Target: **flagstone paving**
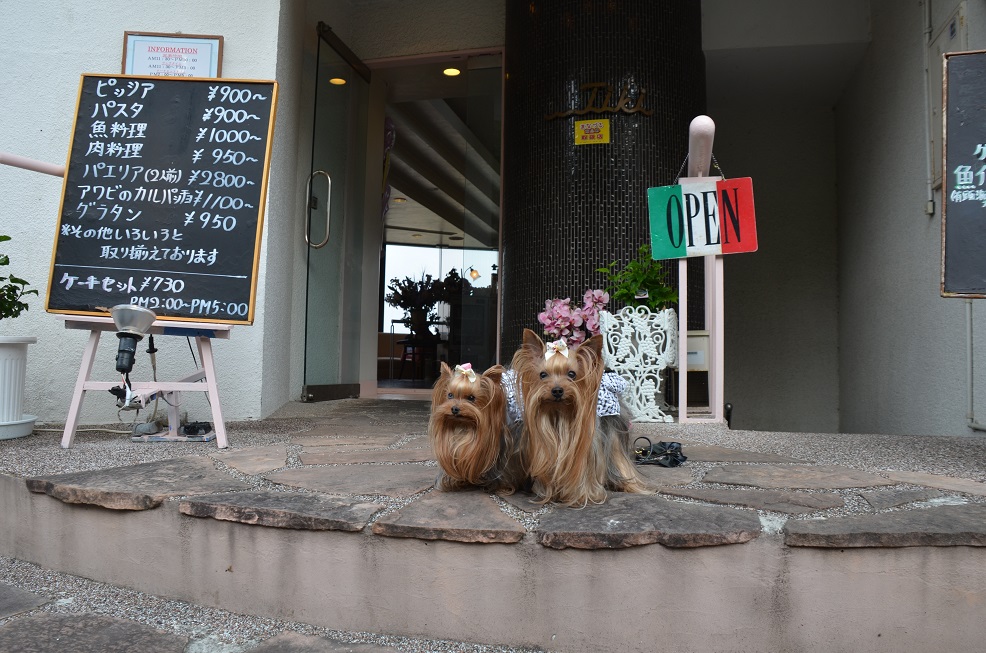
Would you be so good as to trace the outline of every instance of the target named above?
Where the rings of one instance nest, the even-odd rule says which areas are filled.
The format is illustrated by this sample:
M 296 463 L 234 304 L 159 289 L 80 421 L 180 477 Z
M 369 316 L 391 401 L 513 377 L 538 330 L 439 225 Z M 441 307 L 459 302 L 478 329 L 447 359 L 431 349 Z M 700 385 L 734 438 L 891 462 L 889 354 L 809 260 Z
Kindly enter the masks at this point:
M 388 449 L 384 450 L 373 450 L 354 452 L 333 452 L 317 453 L 301 452 L 300 457 L 301 464 L 306 465 L 351 464 L 376 463 L 397 463 L 422 462 L 434 460 L 434 453 L 429 449 Z
M 210 458 L 202 456 L 191 456 L 175 459 L 114 468 L 27 479 L 27 486 L 32 492 L 45 493 L 67 503 L 88 504 L 121 510 L 144 510 L 156 507 L 169 497 L 249 489 L 250 485 L 232 478 L 217 469 Z
M 32 610 L 46 603 L 48 599 L 33 593 L 2 583 L 0 583 L 0 620 L 23 612 Z
M 905 490 L 885 490 L 863 491 L 859 494 L 876 510 L 884 510 L 916 502 L 924 501 L 941 497 L 941 492 L 931 489 Z
M 377 535 L 434 540 L 446 540 L 464 542 L 495 543 L 510 543 L 519 542 L 525 534 L 525 527 L 502 512 L 486 492 L 474 491 L 457 492 L 433 492 L 421 499 L 412 503 L 396 512 L 378 519 L 372 526 L 372 532 Z
M 385 448 L 395 444 L 401 437 L 395 433 L 385 434 L 375 433 L 366 435 L 335 436 L 327 435 L 316 435 L 306 434 L 305 436 L 293 437 L 290 443 L 301 445 L 307 448 L 312 447 L 342 446 L 368 448 Z
M 955 491 L 980 496 L 986 496 L 986 483 L 979 482 L 973 480 L 919 472 L 899 471 L 889 471 L 885 473 L 890 480 L 902 483 L 910 483 L 928 486 L 936 488 Z
M 275 483 L 333 494 L 379 495 L 395 497 L 405 497 L 424 492 L 432 487 L 438 475 L 439 469 L 435 467 L 419 465 L 350 465 L 335 467 L 305 467 L 285 470 L 266 475 L 265 478 Z
M 949 505 L 902 511 L 842 518 L 789 521 L 785 526 L 785 544 L 793 546 L 832 547 L 837 548 L 864 547 L 961 546 L 986 546 L 986 505 L 977 504 L 973 505 Z
M 552 512 L 541 519 L 537 540 L 544 546 L 557 549 L 571 548 L 588 549 L 621 548 L 656 543 L 675 548 L 687 548 L 742 543 L 757 537 L 761 531 L 761 523 L 756 515 L 732 509 L 676 502 L 639 494 L 611 494 L 605 503 L 583 510 L 559 510 Z
M 189 639 L 142 625 L 130 620 L 90 614 L 47 614 L 41 613 L 11 620 L 0 628 L 0 651 L 23 653 L 130 653 L 184 653 Z
M 694 499 L 711 503 L 744 506 L 761 510 L 795 514 L 804 514 L 844 506 L 844 499 L 838 494 L 816 493 L 776 490 L 746 490 L 711 488 L 661 488 L 660 493 L 667 495 Z
M 949 545 L 982 546 L 986 535 L 986 485 L 981 480 L 906 470 L 866 470 L 783 455 L 666 436 L 656 425 L 635 426 L 635 433 L 648 433 L 652 441 L 681 441 L 688 462 L 677 468 L 643 465 L 637 469 L 657 493 L 647 495 L 611 494 L 605 503 L 577 509 L 546 505 L 522 490 L 495 500 L 483 491 L 441 492 L 433 487 L 439 472 L 427 438 L 427 402 L 356 402 L 337 405 L 334 417 L 313 419 L 304 428 L 252 446 L 219 451 L 121 467 L 26 478 L 28 488 L 67 502 L 130 510 L 153 509 L 168 497 L 180 497 L 179 510 L 185 515 L 277 528 L 356 531 L 378 536 L 508 545 L 527 539 L 551 548 L 613 549 L 657 543 L 681 548 L 742 543 L 762 535 L 765 517 L 785 526 L 784 539 L 790 546 L 880 546 Z
M 837 489 L 894 485 L 897 483 L 874 473 L 838 466 L 782 466 L 764 465 L 760 466 L 742 465 L 731 465 L 710 470 L 703 478 L 704 482 L 752 486 L 768 488 Z
M 201 496 L 183 500 L 178 507 L 181 513 L 196 517 L 209 517 L 222 520 L 273 527 L 310 530 L 329 530 L 360 531 L 368 524 L 373 515 L 385 508 L 383 504 L 361 501 L 345 497 L 334 497 L 322 495 L 275 492 L 247 492 Z
M 213 453 L 212 457 L 244 474 L 253 475 L 272 471 L 284 467 L 287 463 L 287 447 L 283 445 L 273 445 Z

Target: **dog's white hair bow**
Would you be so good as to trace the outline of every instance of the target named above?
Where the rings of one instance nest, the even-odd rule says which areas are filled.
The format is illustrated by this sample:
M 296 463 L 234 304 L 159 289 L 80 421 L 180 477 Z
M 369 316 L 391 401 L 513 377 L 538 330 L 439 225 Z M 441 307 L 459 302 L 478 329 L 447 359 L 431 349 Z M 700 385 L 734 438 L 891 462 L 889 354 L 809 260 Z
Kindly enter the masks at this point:
M 477 376 L 470 363 L 463 363 L 455 366 L 454 371 L 455 375 L 464 375 L 470 382 L 475 383 L 477 379 Z
M 545 360 L 549 359 L 556 354 L 562 354 L 565 358 L 569 358 L 569 349 L 565 340 L 563 339 L 546 344 Z

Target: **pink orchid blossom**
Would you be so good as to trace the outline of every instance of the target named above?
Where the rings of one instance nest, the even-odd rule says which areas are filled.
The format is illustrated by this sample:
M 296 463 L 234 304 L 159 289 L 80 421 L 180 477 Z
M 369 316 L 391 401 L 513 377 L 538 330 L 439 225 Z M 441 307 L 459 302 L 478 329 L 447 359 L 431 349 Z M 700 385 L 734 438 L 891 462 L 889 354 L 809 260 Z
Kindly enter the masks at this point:
M 571 298 L 546 300 L 544 311 L 538 314 L 538 320 L 544 327 L 547 335 L 556 339 L 565 339 L 571 345 L 577 345 L 584 341 L 588 335 L 594 335 L 599 333 L 599 312 L 604 309 L 610 298 L 607 292 L 600 290 L 587 290 L 583 297 L 583 307 L 571 307 Z

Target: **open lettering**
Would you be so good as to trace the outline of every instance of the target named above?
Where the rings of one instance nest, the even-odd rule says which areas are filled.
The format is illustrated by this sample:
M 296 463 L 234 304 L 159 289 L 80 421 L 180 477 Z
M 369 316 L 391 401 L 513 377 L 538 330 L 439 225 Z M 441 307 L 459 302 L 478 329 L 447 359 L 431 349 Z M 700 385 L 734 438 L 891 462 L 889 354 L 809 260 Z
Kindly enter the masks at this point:
M 682 179 L 680 185 L 650 188 L 648 194 L 652 255 L 655 260 L 700 256 L 752 252 L 758 249 L 753 198 L 752 179 L 744 178 L 725 180 L 714 178 Z

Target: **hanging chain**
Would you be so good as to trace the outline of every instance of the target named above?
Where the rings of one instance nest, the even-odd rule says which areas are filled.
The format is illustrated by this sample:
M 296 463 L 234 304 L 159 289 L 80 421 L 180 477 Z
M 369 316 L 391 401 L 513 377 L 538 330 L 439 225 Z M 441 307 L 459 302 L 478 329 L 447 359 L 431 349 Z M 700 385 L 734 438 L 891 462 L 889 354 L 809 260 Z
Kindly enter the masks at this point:
M 715 157 L 714 152 L 711 156 L 714 168 L 718 170 L 722 179 L 727 179 L 724 172 L 718 163 Z
M 725 179 L 726 177 L 716 158 L 714 154 L 712 154 L 711 157 L 714 169 L 718 170 L 722 179 Z M 683 171 L 688 161 L 688 157 L 687 154 L 680 167 L 675 180 L 676 185 L 679 181 Z
M 687 154 L 681 165 L 675 179 L 675 184 L 677 184 L 681 177 L 682 171 L 683 171 L 688 160 Z

